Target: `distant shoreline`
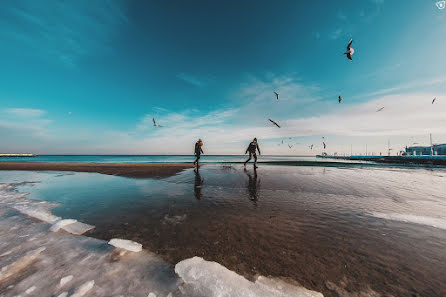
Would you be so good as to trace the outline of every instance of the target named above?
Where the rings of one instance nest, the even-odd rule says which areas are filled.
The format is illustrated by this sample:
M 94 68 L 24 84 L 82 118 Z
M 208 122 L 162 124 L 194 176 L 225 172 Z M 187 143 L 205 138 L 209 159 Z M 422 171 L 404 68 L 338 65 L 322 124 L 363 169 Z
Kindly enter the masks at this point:
M 151 177 L 166 177 L 174 175 L 188 168 L 193 168 L 193 164 L 162 164 L 140 163 L 52 163 L 30 162 L 0 162 L 0 170 L 19 170 L 42 171 L 61 171 L 84 172 L 89 172 L 128 177 L 144 178 Z
M 0 154 L 0 158 L 3 157 L 37 157 L 37 155 L 35 154 Z

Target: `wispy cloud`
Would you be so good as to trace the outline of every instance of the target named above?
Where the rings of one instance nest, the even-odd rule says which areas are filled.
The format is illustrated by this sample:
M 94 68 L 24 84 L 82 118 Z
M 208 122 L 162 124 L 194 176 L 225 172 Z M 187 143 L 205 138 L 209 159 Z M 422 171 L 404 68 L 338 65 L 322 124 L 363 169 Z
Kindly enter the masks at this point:
M 211 80 L 210 78 L 200 78 L 194 75 L 187 73 L 182 72 L 177 74 L 177 78 L 178 78 L 188 83 L 198 87 L 203 87 L 209 84 Z
M 344 31 L 340 28 L 338 28 L 332 32 L 329 37 L 331 38 L 329 39 L 336 40 L 340 37 L 343 32 Z
M 20 108 L 7 108 L 9 109 L 5 109 L 5 112 L 12 115 L 23 118 L 32 118 L 39 117 L 43 116 L 46 112 L 46 111 L 38 109 Z
M 3 5 L 3 13 L 0 23 L 2 30 L 0 34 L 5 45 L 3 49 L 15 50 L 18 48 L 28 55 L 38 55 L 45 59 L 50 59 L 59 61 L 68 66 L 75 66 L 82 57 L 99 52 L 110 52 L 109 43 L 118 26 L 128 21 L 123 2 L 117 1 L 98 2 L 94 3 L 82 1 L 67 2 L 55 1 L 34 2 L 30 1 L 15 1 Z

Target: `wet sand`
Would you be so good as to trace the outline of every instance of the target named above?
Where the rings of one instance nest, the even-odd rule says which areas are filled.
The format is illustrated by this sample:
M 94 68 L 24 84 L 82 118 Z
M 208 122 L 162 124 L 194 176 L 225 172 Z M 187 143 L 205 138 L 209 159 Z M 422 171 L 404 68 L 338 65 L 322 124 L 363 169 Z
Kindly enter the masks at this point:
M 30 198 L 41 199 L 52 194 L 61 198 L 62 205 L 53 211 L 58 215 L 73 218 L 97 226 L 88 235 L 105 240 L 115 237 L 121 237 L 142 243 L 145 249 L 156 253 L 172 264 L 194 256 L 216 262 L 252 280 L 256 275 L 279 277 L 298 282 L 305 287 L 333 297 L 394 296 L 446 296 L 446 232 L 443 226 L 432 227 L 430 218 L 446 220 L 445 171 L 386 169 L 331 168 L 272 166 L 263 166 L 256 171 L 249 167 L 246 171 L 240 166 L 204 166 L 197 175 L 192 169 L 162 180 L 136 180 L 119 191 L 113 188 L 106 191 L 104 185 L 112 186 L 121 181 L 129 183 L 134 180 L 102 176 L 88 176 L 91 185 L 81 183 L 87 177 L 79 175 L 79 182 L 71 188 L 65 188 L 76 179 L 76 175 L 54 178 L 41 187 L 47 190 L 37 197 L 33 192 L 40 187 L 38 183 L 24 190 L 31 193 Z M 402 222 L 376 217 L 374 213 L 386 214 L 391 217 L 410 215 L 420 219 L 418 223 Z M 79 184 L 84 189 L 79 194 Z M 96 179 L 103 182 L 98 186 Z
M 138 163 L 42 163 L 34 162 L 36 163 L 28 162 L 2 162 L 0 165 L 0 170 L 18 170 L 41 171 L 61 171 L 84 172 L 92 172 L 111 175 L 140 178 L 156 177 L 160 178 L 174 175 L 185 169 L 194 167 L 192 164 L 160 164 Z

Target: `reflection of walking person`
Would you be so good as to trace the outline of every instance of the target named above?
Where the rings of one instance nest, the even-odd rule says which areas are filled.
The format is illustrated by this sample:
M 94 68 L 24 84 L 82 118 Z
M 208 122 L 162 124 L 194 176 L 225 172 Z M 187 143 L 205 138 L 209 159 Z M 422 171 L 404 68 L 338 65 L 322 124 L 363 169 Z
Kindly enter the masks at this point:
M 246 166 L 246 164 L 250 161 L 253 156 L 254 158 L 254 167 L 257 168 L 257 159 L 256 150 L 258 150 L 260 156 L 261 154 L 257 141 L 257 138 L 254 138 L 252 142 L 249 145 L 245 153 L 245 154 L 249 152 L 249 158 L 244 163 L 245 168 Z
M 257 200 L 257 172 L 255 168 L 254 169 L 254 178 L 246 169 L 245 167 L 245 172 L 248 176 L 249 180 L 248 181 L 248 187 L 249 199 L 254 202 L 258 201 Z
M 202 188 L 203 180 L 200 175 L 198 168 L 196 171 L 195 169 L 195 175 L 194 190 L 194 194 L 197 200 L 202 200 L 202 191 L 201 193 Z
M 196 160 L 194 161 L 194 165 L 196 165 L 197 169 L 199 166 L 199 161 L 201 153 L 203 153 L 203 151 L 201 147 L 203 146 L 203 141 L 200 139 L 196 142 L 195 147 L 195 152 Z

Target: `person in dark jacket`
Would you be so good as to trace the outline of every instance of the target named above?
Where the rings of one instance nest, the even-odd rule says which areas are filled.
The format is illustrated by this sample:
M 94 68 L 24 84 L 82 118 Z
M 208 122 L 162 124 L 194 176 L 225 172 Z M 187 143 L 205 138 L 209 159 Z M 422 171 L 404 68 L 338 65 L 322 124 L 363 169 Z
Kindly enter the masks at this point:
M 249 145 L 245 153 L 245 154 L 249 152 L 249 157 L 247 161 L 243 163 L 246 168 L 246 164 L 250 161 L 253 156 L 254 158 L 254 167 L 257 168 L 257 159 L 256 150 L 258 150 L 260 156 L 261 154 L 257 141 L 257 138 L 254 138 L 252 142 Z
M 201 154 L 202 153 L 203 153 L 202 147 L 203 145 L 203 141 L 200 139 L 196 142 L 195 147 L 195 152 L 196 160 L 194 161 L 194 165 L 196 165 L 197 169 L 199 166 L 199 161 Z

